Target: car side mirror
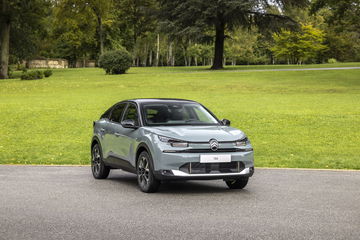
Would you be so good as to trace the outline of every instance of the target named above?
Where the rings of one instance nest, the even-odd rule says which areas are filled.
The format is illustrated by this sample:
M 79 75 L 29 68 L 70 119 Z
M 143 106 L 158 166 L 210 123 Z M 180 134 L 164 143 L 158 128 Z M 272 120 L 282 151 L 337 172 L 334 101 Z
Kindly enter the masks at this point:
M 230 122 L 231 124 L 230 120 L 226 119 L 222 119 L 224 120 L 221 120 L 222 124 L 226 126 L 230 126 Z
M 129 119 L 122 121 L 121 124 L 124 128 L 130 128 L 135 129 L 138 127 L 135 125 L 135 121 L 131 119 Z

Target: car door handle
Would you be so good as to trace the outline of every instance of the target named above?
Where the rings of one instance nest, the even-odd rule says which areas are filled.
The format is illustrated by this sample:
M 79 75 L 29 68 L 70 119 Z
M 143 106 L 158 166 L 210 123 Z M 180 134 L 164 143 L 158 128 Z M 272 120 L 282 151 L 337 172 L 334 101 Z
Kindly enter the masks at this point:
M 105 129 L 104 128 L 100 128 L 100 132 L 105 132 Z
M 121 134 L 117 132 L 116 132 L 113 134 L 117 137 L 121 136 L 123 134 Z

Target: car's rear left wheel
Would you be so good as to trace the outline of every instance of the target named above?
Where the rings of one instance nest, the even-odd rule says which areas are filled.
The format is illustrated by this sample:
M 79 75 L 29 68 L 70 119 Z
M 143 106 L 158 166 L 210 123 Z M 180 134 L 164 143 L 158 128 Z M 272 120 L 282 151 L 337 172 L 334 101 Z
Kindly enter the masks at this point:
M 225 181 L 227 185 L 230 189 L 242 189 L 247 185 L 249 177 L 243 177 L 241 178 L 226 180 Z
M 100 147 L 100 146 L 97 142 L 92 148 L 92 152 L 91 167 L 94 178 L 99 179 L 104 179 L 108 177 L 110 170 L 110 168 L 106 166 L 105 165 L 102 157 L 102 153 Z
M 151 159 L 152 161 L 150 154 L 145 151 L 143 151 L 139 156 L 137 162 L 137 176 L 138 184 L 141 190 L 142 191 L 148 193 L 156 192 L 157 191 L 160 184 L 160 181 L 155 178 L 153 172 L 151 163 L 152 165 Z

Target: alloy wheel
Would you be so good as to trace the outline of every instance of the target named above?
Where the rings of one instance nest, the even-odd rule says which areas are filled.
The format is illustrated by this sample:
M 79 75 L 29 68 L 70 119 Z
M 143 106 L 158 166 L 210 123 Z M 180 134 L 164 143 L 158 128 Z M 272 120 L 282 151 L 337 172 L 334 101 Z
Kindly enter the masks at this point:
M 100 151 L 98 145 L 95 145 L 93 149 L 92 156 L 92 168 L 94 175 L 96 175 L 98 176 L 100 172 L 101 164 L 101 158 Z
M 148 159 L 144 156 L 142 156 L 139 161 L 138 167 L 137 172 L 138 170 L 138 179 L 140 184 L 144 186 L 148 185 L 149 183 L 149 173 L 150 175 L 149 163 Z

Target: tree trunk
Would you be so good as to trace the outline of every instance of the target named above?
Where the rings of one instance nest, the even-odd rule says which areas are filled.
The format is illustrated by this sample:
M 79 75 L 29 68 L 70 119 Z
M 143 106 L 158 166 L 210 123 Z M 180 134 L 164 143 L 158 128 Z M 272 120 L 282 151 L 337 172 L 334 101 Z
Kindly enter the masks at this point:
M 215 69 L 213 70 L 219 69 L 223 69 L 223 60 L 224 48 L 225 28 L 225 24 L 223 20 L 222 21 L 222 16 L 218 16 L 218 18 L 219 22 L 215 25 L 216 34 L 215 43 L 214 60 L 211 69 Z
M 173 43 L 171 42 L 170 41 L 169 48 L 169 53 L 167 65 L 169 66 L 172 65 L 172 57 L 173 59 L 172 47 Z
M 156 66 L 159 66 L 159 59 L 160 45 L 160 37 L 158 33 L 157 36 L 157 44 L 156 59 Z
M 8 74 L 9 55 L 9 51 L 10 31 L 10 20 L 8 19 L 9 20 L 4 20 L 0 25 L 1 26 L 0 31 L 0 79 L 6 79 L 9 77 Z M 3 9 L 4 11 L 5 5 L 4 7 L 5 3 L 4 3 L 2 11 Z
M 142 66 L 146 67 L 147 65 L 147 54 L 144 54 L 142 61 Z M 146 43 L 145 46 L 144 52 L 147 53 L 147 50 L 148 48 Z
M 103 32 L 103 28 L 102 19 L 100 15 L 98 15 L 97 18 L 98 18 L 99 32 L 100 49 L 100 55 L 102 55 L 104 51 L 104 45 Z
M 186 67 L 188 65 L 187 62 L 186 49 L 183 45 L 183 53 L 185 65 Z
M 149 57 L 149 66 L 152 66 L 152 58 L 153 58 L 152 54 L 152 50 L 150 50 Z

